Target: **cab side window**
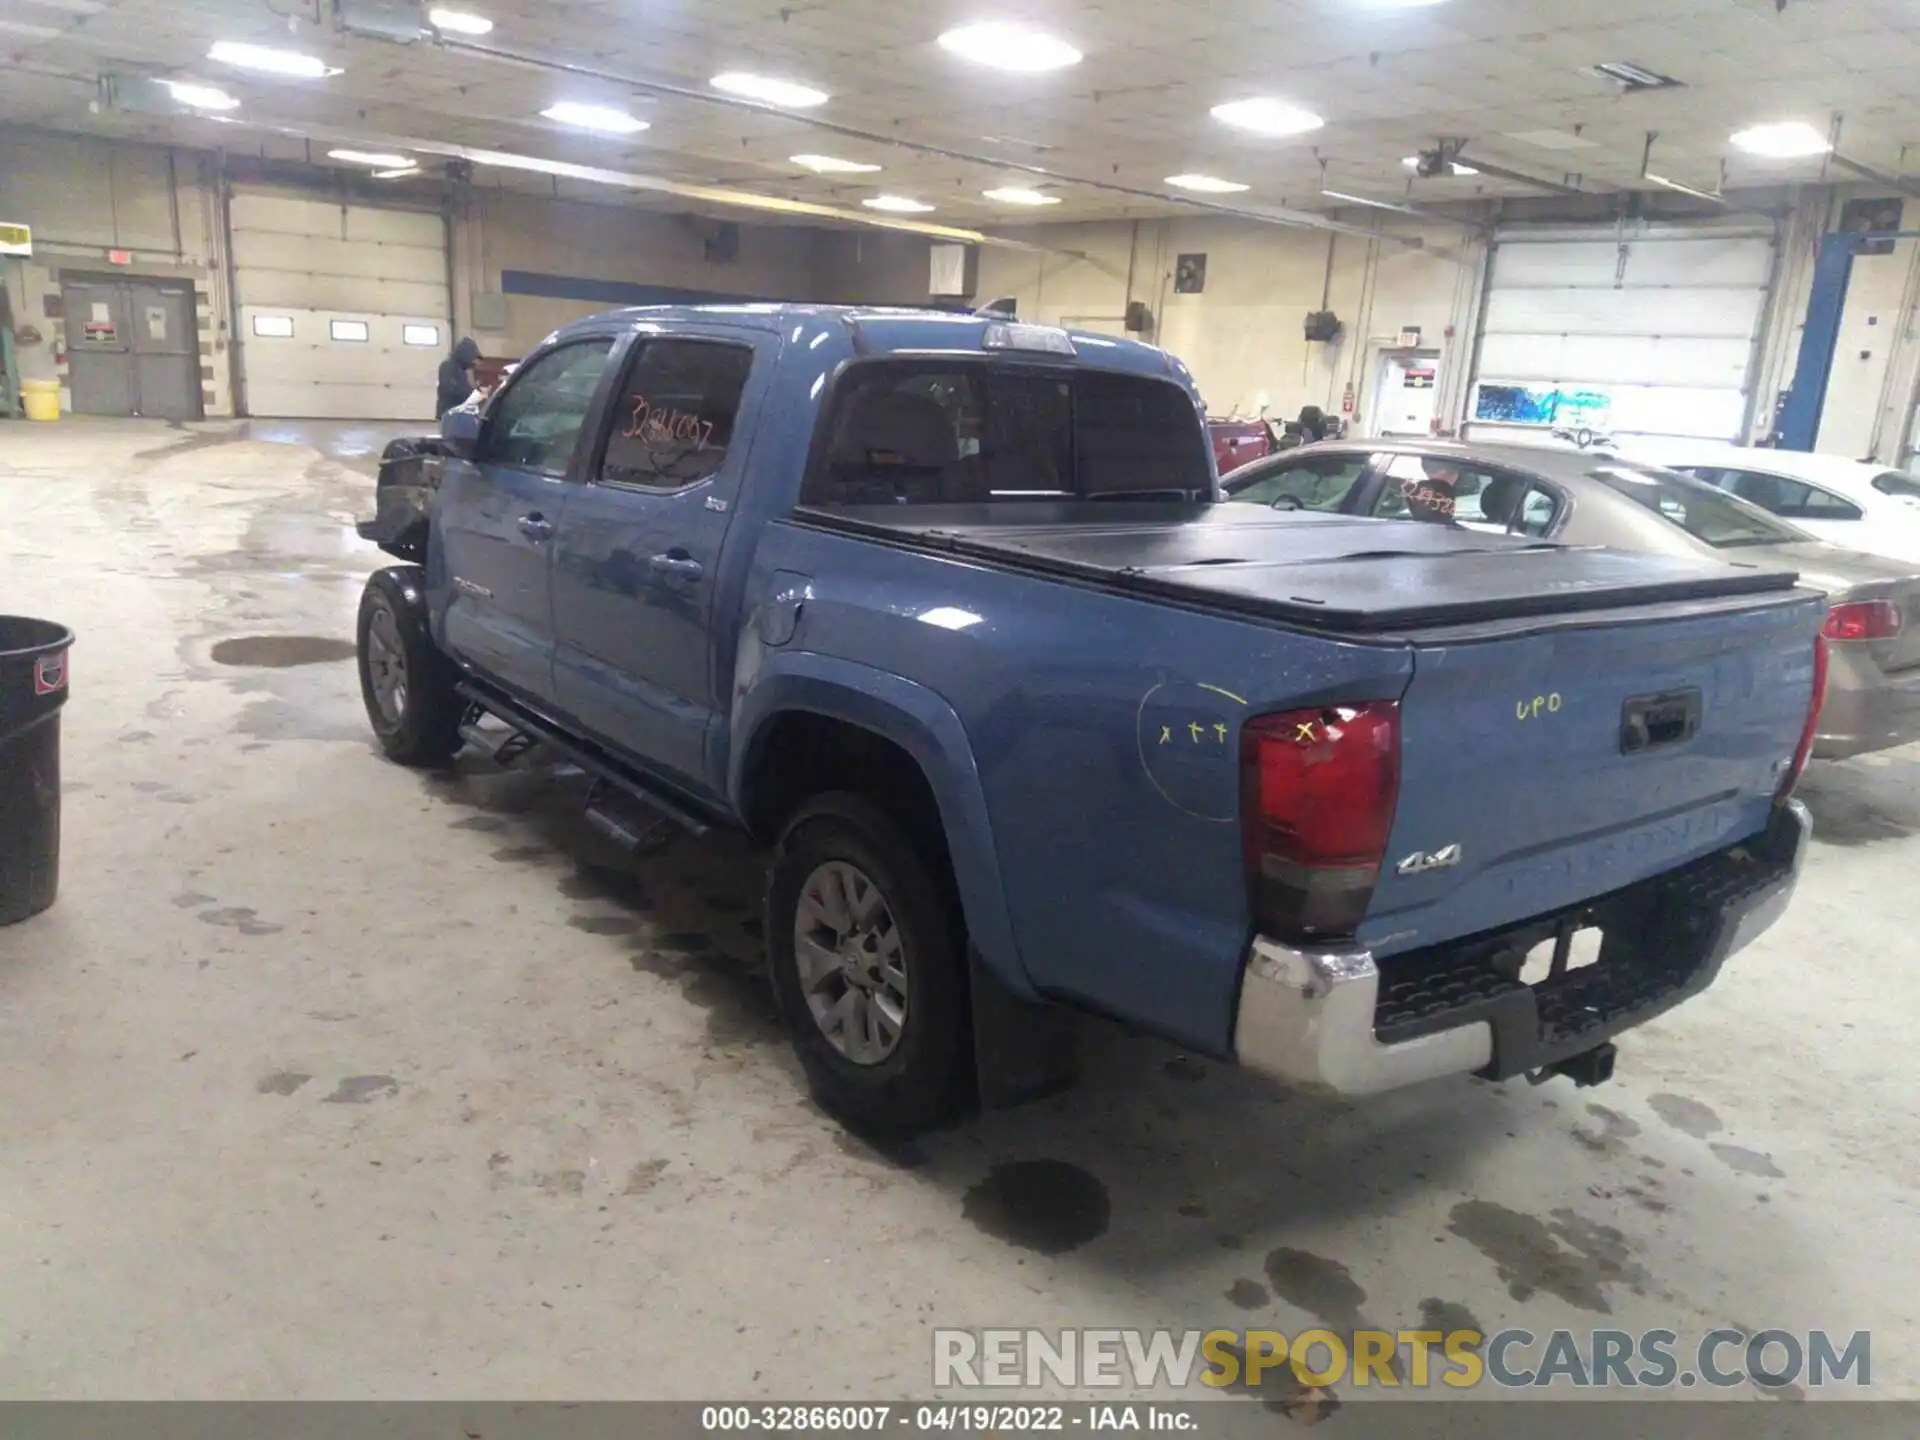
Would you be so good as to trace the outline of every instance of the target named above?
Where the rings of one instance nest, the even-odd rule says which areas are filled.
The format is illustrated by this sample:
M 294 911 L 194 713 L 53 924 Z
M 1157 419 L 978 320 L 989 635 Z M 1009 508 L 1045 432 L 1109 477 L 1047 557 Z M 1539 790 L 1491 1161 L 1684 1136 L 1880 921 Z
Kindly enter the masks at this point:
M 719 471 L 727 455 L 753 355 L 751 348 L 737 344 L 699 340 L 658 339 L 646 341 L 633 362 L 613 404 L 609 435 L 598 478 L 604 483 L 675 490 L 706 479 Z
M 1363 453 L 1306 456 L 1269 465 L 1254 464 L 1247 475 L 1229 475 L 1222 484 L 1228 500 L 1285 510 L 1298 509 L 1331 512 L 1341 511 L 1371 463 L 1371 454 Z
M 557 477 L 565 475 L 570 466 L 578 437 L 611 353 L 613 339 L 601 337 L 563 346 L 538 357 L 521 369 L 490 409 L 479 460 Z

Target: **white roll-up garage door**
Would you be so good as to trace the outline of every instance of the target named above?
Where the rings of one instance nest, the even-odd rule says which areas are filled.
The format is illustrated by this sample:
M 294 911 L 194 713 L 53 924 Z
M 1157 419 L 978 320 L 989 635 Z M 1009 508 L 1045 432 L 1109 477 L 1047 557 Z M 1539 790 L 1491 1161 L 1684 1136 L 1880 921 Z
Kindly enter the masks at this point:
M 231 228 L 246 405 L 257 416 L 359 419 L 433 419 L 437 366 L 451 346 L 445 223 L 439 214 L 349 204 L 280 192 L 239 190 L 231 200 Z
M 1624 237 L 1505 229 L 1497 235 L 1468 419 L 1468 434 L 1479 439 L 1516 438 L 1528 431 L 1587 428 L 1597 432 L 1739 439 L 1773 266 L 1773 238 L 1767 232 L 1672 228 L 1643 229 Z

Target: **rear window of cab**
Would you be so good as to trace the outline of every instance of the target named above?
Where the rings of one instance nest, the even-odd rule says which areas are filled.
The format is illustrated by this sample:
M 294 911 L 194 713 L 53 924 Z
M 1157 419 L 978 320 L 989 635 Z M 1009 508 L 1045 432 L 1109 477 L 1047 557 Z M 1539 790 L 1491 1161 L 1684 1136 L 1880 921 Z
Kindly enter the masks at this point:
M 972 504 L 1025 500 L 1206 500 L 1215 489 L 1210 444 L 1189 392 L 1169 380 L 1090 369 L 944 358 L 872 359 L 847 368 L 835 385 L 802 492 L 802 503 L 815 506 Z

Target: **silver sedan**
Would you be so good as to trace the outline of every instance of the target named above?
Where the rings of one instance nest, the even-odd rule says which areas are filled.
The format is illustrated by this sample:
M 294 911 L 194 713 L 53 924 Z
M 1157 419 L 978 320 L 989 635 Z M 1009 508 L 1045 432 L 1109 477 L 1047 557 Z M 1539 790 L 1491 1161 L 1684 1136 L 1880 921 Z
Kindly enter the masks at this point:
M 1832 546 L 1723 491 L 1675 473 L 1605 454 L 1514 445 L 1382 441 L 1322 444 L 1254 462 L 1222 480 L 1228 500 L 1287 510 L 1317 510 L 1509 533 L 1553 542 L 1713 559 L 1736 566 L 1793 571 L 1829 596 L 1830 672 L 1814 754 L 1838 759 L 1920 740 L 1920 576 L 1912 565 Z

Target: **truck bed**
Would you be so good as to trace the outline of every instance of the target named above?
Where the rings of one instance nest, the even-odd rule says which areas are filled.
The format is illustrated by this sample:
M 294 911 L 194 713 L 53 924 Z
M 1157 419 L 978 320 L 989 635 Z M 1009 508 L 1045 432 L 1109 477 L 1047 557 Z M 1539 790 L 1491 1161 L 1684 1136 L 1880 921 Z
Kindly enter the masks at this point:
M 984 506 L 800 508 L 795 522 L 905 547 L 1347 635 L 1384 635 L 1401 631 L 1754 595 L 1791 592 L 1795 575 L 1710 562 L 1568 546 L 1424 523 L 1269 510 L 1251 505 L 1132 502 L 1101 504 L 1020 501 Z

